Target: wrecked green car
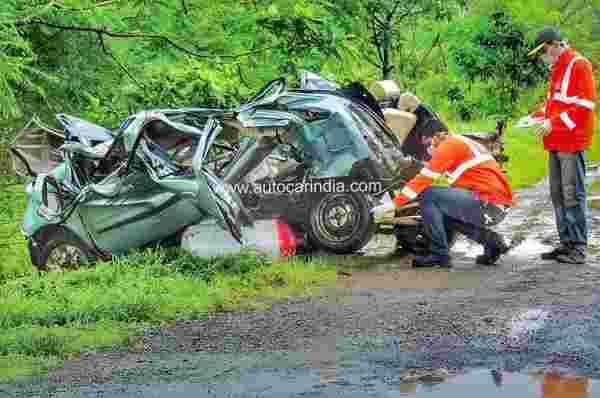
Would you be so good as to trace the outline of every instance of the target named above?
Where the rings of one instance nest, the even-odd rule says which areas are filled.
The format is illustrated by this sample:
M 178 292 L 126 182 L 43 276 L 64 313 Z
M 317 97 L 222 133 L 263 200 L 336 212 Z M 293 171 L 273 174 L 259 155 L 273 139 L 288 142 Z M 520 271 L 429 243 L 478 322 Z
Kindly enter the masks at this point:
M 334 93 L 316 90 L 288 90 L 284 80 L 278 79 L 270 83 L 249 102 L 233 110 L 195 108 L 141 112 L 130 117 L 117 129 L 110 130 L 62 113 L 56 117 L 62 127 L 63 143 L 52 129 L 29 128 L 22 132 L 11 147 L 15 169 L 35 177 L 27 187 L 28 203 L 22 224 L 33 264 L 40 269 L 66 268 L 150 245 L 179 244 L 184 229 L 207 219 L 214 219 L 240 243 L 244 243 L 243 229 L 258 219 L 284 219 L 307 246 L 337 253 L 351 253 L 363 247 L 376 229 L 369 213 L 375 199 L 369 196 L 380 191 L 380 186 L 369 182 L 384 176 L 391 177 L 402 155 L 397 137 L 375 118 L 367 106 Z M 32 155 L 35 141 L 45 155 Z
M 199 225 L 211 219 L 232 238 L 231 242 L 212 242 L 217 246 L 248 245 L 250 231 L 262 220 L 277 220 L 290 230 L 286 237 L 287 253 L 318 250 L 338 254 L 354 253 L 360 250 L 375 232 L 394 233 L 400 246 L 407 250 L 428 247 L 416 201 L 399 210 L 390 225 L 375 225 L 369 210 L 385 196 L 402 187 L 396 183 L 417 174 L 428 145 L 427 139 L 436 128 L 445 128 L 433 112 L 413 100 L 406 108 L 380 106 L 388 96 L 376 99 L 360 84 L 346 88 L 322 87 L 317 75 L 317 88 L 306 84 L 297 89 L 289 89 L 284 78 L 271 81 L 248 102 L 234 109 L 184 108 L 141 112 L 130 117 L 117 128 L 110 130 L 66 114 L 56 115 L 62 129 L 58 130 L 37 123 L 22 130 L 10 148 L 15 170 L 34 178 L 27 187 L 28 203 L 22 226 L 34 266 L 44 270 L 68 268 L 100 258 L 106 259 L 133 249 L 159 245 L 210 244 L 210 237 L 224 234 L 207 232 L 204 240 Z M 181 240 L 192 227 L 196 241 Z
M 99 258 L 106 258 L 154 242 L 164 241 L 181 231 L 183 227 L 209 217 L 217 219 L 239 239 L 240 208 L 235 199 L 215 176 L 202 168 L 208 148 L 221 129 L 216 120 L 209 120 L 203 130 L 169 120 L 162 112 L 143 112 L 131 118 L 107 140 L 94 146 L 71 141 L 75 136 L 70 136 L 60 148 L 65 160 L 46 173 L 38 173 L 27 187 L 28 203 L 21 229 L 28 240 L 32 263 L 41 270 L 79 265 Z M 197 149 L 191 160 L 192 166 L 188 168 L 176 165 L 152 140 L 152 135 L 162 128 L 178 133 L 178 138 L 188 136 L 197 140 Z

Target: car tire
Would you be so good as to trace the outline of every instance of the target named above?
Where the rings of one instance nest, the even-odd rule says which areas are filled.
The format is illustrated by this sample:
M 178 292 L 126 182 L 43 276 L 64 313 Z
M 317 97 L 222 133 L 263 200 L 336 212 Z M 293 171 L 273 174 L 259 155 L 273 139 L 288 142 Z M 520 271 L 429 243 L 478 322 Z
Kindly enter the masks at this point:
M 58 228 L 47 234 L 47 238 L 40 242 L 38 261 L 34 262 L 34 266 L 41 271 L 50 272 L 63 272 L 80 268 L 85 267 L 94 262 L 97 258 L 89 247 L 79 238 L 75 234 L 64 228 Z
M 349 254 L 355 252 L 365 246 L 374 234 L 376 227 L 369 212 L 370 208 L 369 203 L 365 195 L 351 192 L 342 192 L 338 193 L 329 193 L 318 197 L 312 204 L 309 211 L 308 238 L 314 247 L 337 254 Z

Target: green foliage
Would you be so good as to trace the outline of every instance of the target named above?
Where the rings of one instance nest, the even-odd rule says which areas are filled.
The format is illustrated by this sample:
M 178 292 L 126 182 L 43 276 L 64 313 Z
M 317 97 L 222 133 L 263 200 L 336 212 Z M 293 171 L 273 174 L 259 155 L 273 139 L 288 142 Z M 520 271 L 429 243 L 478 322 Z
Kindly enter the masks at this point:
M 61 361 L 55 357 L 36 357 L 20 354 L 8 354 L 10 355 L 0 356 L 0 383 L 8 383 L 22 381 L 29 379 L 33 376 L 44 373 L 51 368 L 60 365 Z
M 127 332 L 133 328 L 128 328 L 126 324 L 109 321 L 101 321 L 92 327 L 88 325 L 74 324 L 69 327 L 60 326 L 44 327 L 24 326 L 0 335 L 0 356 L 17 355 L 53 357 L 58 357 L 88 349 L 109 348 L 115 348 L 127 342 Z
M 281 266 L 286 273 L 294 271 L 297 277 L 310 270 L 318 270 L 323 264 L 304 264 L 305 270 L 300 270 L 301 263 L 275 265 L 269 260 L 259 255 L 249 253 L 206 260 L 181 253 L 174 253 L 164 250 L 137 253 L 116 259 L 109 263 L 100 264 L 93 268 L 65 274 L 36 274 L 7 281 L 0 286 L 0 306 L 4 309 L 0 315 L 0 330 L 30 325 L 50 327 L 56 325 L 62 326 L 77 322 L 85 324 L 108 320 L 118 322 L 134 322 L 155 321 L 175 314 L 162 311 L 177 304 L 180 299 L 187 303 L 176 311 L 204 311 L 211 306 L 209 293 L 226 279 L 245 285 L 248 280 L 261 279 L 269 267 Z M 188 308 L 189 302 L 194 296 L 197 302 Z
M 16 182 L 11 179 L 0 179 L 0 256 L 2 259 L 0 266 L 0 282 L 4 279 L 27 274 L 31 272 L 31 265 L 25 241 L 22 236 L 19 226 L 24 212 L 26 199 L 23 185 L 8 185 Z
M 6 0 L 0 8 L 0 122 L 24 120 L 35 113 L 50 122 L 54 113 L 67 112 L 91 119 L 97 123 L 115 126 L 130 113 L 149 108 L 189 106 L 230 106 L 243 101 L 270 80 L 283 75 L 294 83 L 300 70 L 307 69 L 345 83 L 358 80 L 368 83 L 383 76 L 398 80 L 404 88 L 428 95 L 425 100 L 464 119 L 514 114 L 540 101 L 538 89 L 547 72 L 523 57 L 537 29 L 546 24 L 557 24 L 578 48 L 591 57 L 600 57 L 599 31 L 600 15 L 594 11 L 595 1 L 579 0 L 566 4 L 557 0 L 538 0 L 532 4 L 514 0 L 483 0 L 478 2 L 426 0 L 408 3 L 397 0 L 376 0 L 329 2 L 278 0 L 238 2 L 232 0 L 210 1 L 110 1 L 96 6 L 93 0 L 54 2 L 47 0 Z
M 23 92 L 36 94 L 41 97 L 45 97 L 45 91 L 39 80 L 52 80 L 51 76 L 45 74 L 35 67 L 37 55 L 32 48 L 32 41 L 27 38 L 26 33 L 17 28 L 16 23 L 26 15 L 42 15 L 47 9 L 46 7 L 36 8 L 24 7 L 15 0 L 7 0 L 0 10 L 0 119 L 3 119 L 20 116 L 22 111 L 19 94 Z
M 491 15 L 482 15 L 472 16 L 468 23 L 460 22 L 451 27 L 450 32 L 453 38 L 450 49 L 456 70 L 463 75 L 470 84 L 469 90 L 473 90 L 473 84 L 477 85 L 476 103 L 467 103 L 467 108 L 479 108 L 482 115 L 489 115 L 490 111 L 507 116 L 511 116 L 523 90 L 539 84 L 546 75 L 539 61 L 534 62 L 526 57 L 531 45 L 526 39 L 521 27 L 515 22 L 505 10 L 495 10 Z M 472 116 L 468 113 L 460 112 L 461 116 L 466 119 Z M 462 97 L 460 91 L 452 97 Z M 492 97 L 494 102 L 489 102 Z

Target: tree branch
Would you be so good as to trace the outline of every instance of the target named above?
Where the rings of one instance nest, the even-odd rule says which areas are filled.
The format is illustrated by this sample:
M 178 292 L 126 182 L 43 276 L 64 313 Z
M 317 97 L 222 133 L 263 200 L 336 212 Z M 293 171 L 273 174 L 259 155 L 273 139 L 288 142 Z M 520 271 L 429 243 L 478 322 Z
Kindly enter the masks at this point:
M 372 41 L 377 51 L 377 57 L 382 64 L 383 62 L 383 56 L 381 43 L 382 44 L 378 37 L 378 31 L 376 27 L 375 26 L 371 26 L 372 30 Z
M 425 55 L 421 58 L 421 60 L 414 70 L 416 76 L 417 71 L 422 67 L 426 60 L 430 55 L 433 51 L 434 48 L 437 47 L 440 42 L 441 37 L 440 33 L 438 33 L 435 38 L 432 44 L 432 45 Z
M 180 45 L 171 39 L 163 35 L 157 34 L 149 34 L 141 32 L 118 32 L 109 30 L 104 28 L 67 25 L 63 25 L 45 21 L 37 18 L 18 22 L 14 26 L 42 25 L 57 29 L 68 31 L 87 32 L 117 38 L 134 38 L 154 40 L 159 40 L 184 53 L 199 58 L 214 58 L 216 57 L 233 59 L 251 55 L 277 48 L 278 46 L 269 47 L 232 55 L 225 55 L 201 53 L 191 50 Z
M 70 8 L 66 7 L 62 4 L 58 3 L 53 4 L 56 8 L 67 11 L 72 12 L 81 12 L 90 11 L 95 9 L 101 7 L 109 6 L 124 1 L 122 0 L 105 0 L 88 7 L 75 9 L 77 8 Z
M 116 57 L 112 51 L 107 48 L 104 41 L 104 37 L 101 33 L 97 33 L 98 39 L 102 48 L 103 52 L 109 56 L 131 80 L 143 90 L 145 91 L 146 87 L 142 84 L 134 77 L 126 66 Z
M 236 64 L 237 68 L 239 77 L 242 84 L 248 88 L 252 88 L 247 82 L 243 75 L 242 68 L 241 70 L 241 65 L 238 63 Z
M 571 3 L 571 0 L 567 0 L 561 5 L 560 10 L 566 10 Z
M 590 5 L 587 1 L 583 1 L 581 5 L 581 6 L 573 8 L 568 12 L 566 13 L 560 18 L 559 23 L 561 25 L 565 23 L 568 20 L 582 11 L 586 10 Z M 564 12 L 568 8 L 563 8 Z
M 370 16 L 372 16 L 374 23 L 378 25 L 379 28 L 384 28 L 385 26 L 385 22 L 381 19 L 380 19 L 376 13 L 374 13 Z
M 16 26 L 33 25 L 42 25 L 58 29 L 69 31 L 88 32 L 118 38 L 136 38 L 156 40 L 160 40 L 165 42 L 175 48 L 187 54 L 199 57 L 208 57 L 213 55 L 202 54 L 192 51 L 181 46 L 169 38 L 163 35 L 153 34 L 148 34 L 140 32 L 118 32 L 112 31 L 102 28 L 67 25 L 63 25 L 45 21 L 38 19 L 33 19 L 33 20 L 17 23 Z
M 388 22 L 392 23 L 390 22 L 392 21 L 397 10 L 401 2 L 401 0 L 397 0 L 394 4 L 394 5 L 391 11 L 388 15 L 387 18 Z
M 186 3 L 186 0 L 181 0 L 181 4 L 184 11 L 184 13 L 185 15 L 189 15 L 189 10 Z
M 382 69 L 383 67 L 382 65 L 367 55 L 365 54 L 362 55 L 366 60 L 368 62 L 379 69 Z

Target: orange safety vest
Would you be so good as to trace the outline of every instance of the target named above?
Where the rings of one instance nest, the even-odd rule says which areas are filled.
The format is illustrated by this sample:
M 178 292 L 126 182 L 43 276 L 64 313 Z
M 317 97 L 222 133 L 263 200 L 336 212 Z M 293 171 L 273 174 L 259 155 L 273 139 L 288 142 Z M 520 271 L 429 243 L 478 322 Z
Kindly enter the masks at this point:
M 590 382 L 589 378 L 565 377 L 555 373 L 545 373 L 542 388 L 542 398 L 589 398 L 590 390 Z
M 424 190 L 432 185 L 434 179 L 446 174 L 451 187 L 466 189 L 477 193 L 482 200 L 490 203 L 502 205 L 513 205 L 513 195 L 511 187 L 503 172 L 491 153 L 482 145 L 468 138 L 458 134 L 451 134 L 433 151 L 431 160 L 425 164 L 417 176 L 407 183 L 398 195 L 393 198 L 397 206 L 401 206 L 414 199 Z
M 592 65 L 589 60 L 579 55 L 571 49 L 567 48 L 561 55 L 552 70 L 551 79 L 547 94 L 547 100 L 542 109 L 532 115 L 533 117 L 549 119 L 551 124 L 551 132 L 544 137 L 544 149 L 553 150 L 564 152 L 574 152 L 588 149 L 591 145 L 593 133 L 596 122 L 596 116 L 594 112 L 596 97 L 596 85 L 592 71 Z

